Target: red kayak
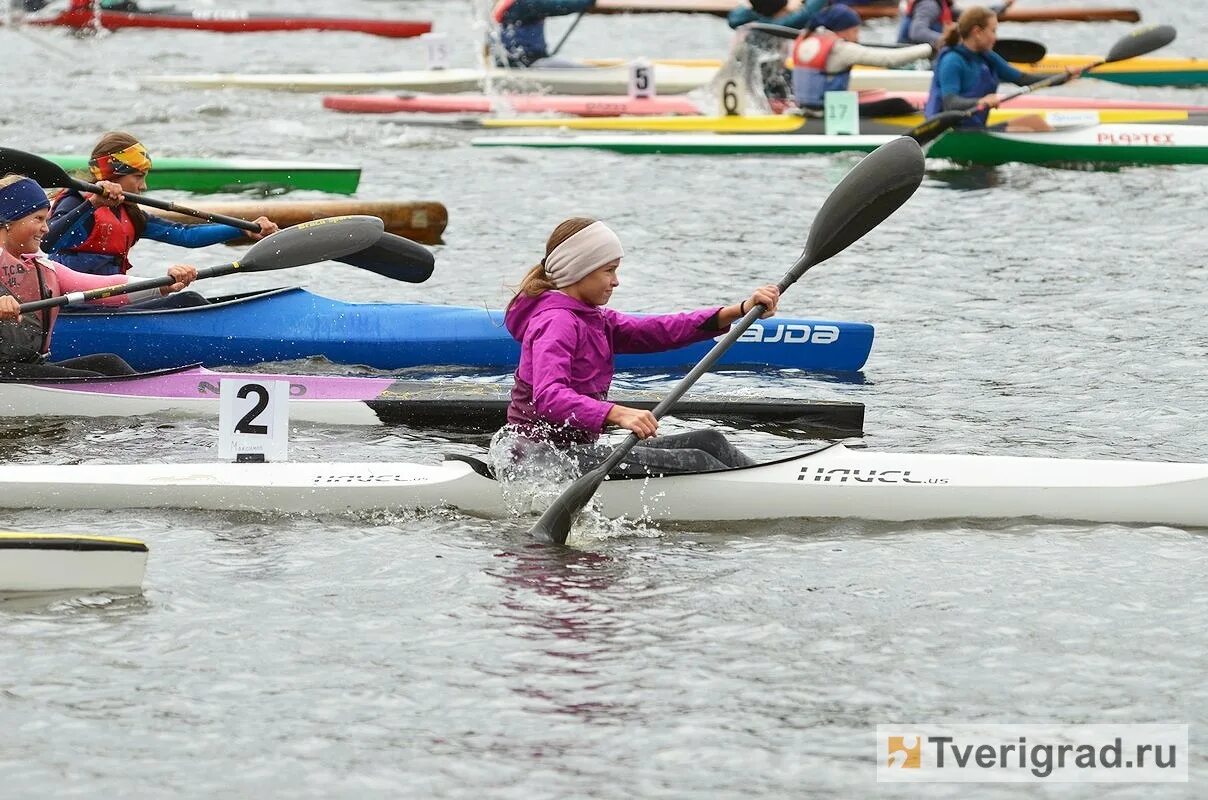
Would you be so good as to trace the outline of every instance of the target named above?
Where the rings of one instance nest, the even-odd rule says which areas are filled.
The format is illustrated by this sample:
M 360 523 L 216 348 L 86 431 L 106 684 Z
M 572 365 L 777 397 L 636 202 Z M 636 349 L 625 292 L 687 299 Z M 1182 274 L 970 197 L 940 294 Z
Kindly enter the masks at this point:
M 306 16 L 280 16 L 255 14 L 239 10 L 183 11 L 173 9 L 137 11 L 100 10 L 99 15 L 87 8 L 74 8 L 52 16 L 27 16 L 23 22 L 30 25 L 68 27 L 80 29 L 93 28 L 98 24 L 107 31 L 128 28 L 180 29 L 230 33 L 313 30 L 318 31 L 348 31 L 395 38 L 415 37 L 431 31 L 432 23 L 424 21 Z

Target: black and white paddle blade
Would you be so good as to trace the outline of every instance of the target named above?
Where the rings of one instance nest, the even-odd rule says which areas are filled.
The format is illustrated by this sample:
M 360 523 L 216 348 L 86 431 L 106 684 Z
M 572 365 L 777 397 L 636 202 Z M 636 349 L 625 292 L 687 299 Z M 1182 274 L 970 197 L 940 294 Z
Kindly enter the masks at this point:
M 907 136 L 901 136 L 877 148 L 852 169 L 832 192 L 814 219 L 802 257 L 786 277 L 791 282 L 806 270 L 834 256 L 861 238 L 887 218 L 909 199 L 921 184 L 925 170 L 925 158 L 919 143 Z
M 317 263 L 347 256 L 375 245 L 384 231 L 384 224 L 380 218 L 364 215 L 323 218 L 284 229 L 255 243 L 239 263 L 243 271 L 259 271 L 280 269 Z
M 813 222 L 804 253 L 779 284 L 782 292 L 794 283 L 806 270 L 843 250 L 888 217 L 910 197 L 921 183 L 924 172 L 924 158 L 919 144 L 907 137 L 900 137 L 878 148 L 853 169 L 831 193 Z M 532 530 L 533 535 L 564 545 L 575 517 L 587 504 L 607 475 L 639 441 L 633 433 L 612 451 L 600 467 L 572 483 L 544 513 Z M 659 418 L 709 369 L 754 321 L 764 309 L 757 305 L 732 327 L 654 409 L 654 415 Z
M 39 156 L 19 150 L 0 147 L 0 177 L 9 174 L 20 174 L 32 179 L 43 187 L 64 187 L 70 185 L 71 179 L 64 169 L 57 164 Z
M 1105 59 L 1107 64 L 1145 55 L 1168 45 L 1174 41 L 1177 36 L 1177 30 L 1171 25 L 1154 25 L 1135 29 L 1116 43 L 1111 49 Z
M 1041 43 L 1029 40 L 1013 39 L 998 39 L 994 46 L 994 52 L 1011 62 L 1032 64 L 1043 60 L 1047 54 L 1047 48 Z
M 430 277 L 434 268 L 434 256 L 431 251 L 419 244 L 404 237 L 389 233 L 382 233 L 377 241 L 366 249 L 338 259 L 341 262 L 382 275 L 393 280 L 415 283 L 422 283 Z

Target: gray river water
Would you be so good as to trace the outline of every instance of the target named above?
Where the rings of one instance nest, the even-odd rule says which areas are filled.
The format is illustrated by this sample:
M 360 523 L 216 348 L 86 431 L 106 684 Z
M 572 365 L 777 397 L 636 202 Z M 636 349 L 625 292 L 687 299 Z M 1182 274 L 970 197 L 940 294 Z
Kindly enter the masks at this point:
M 651 531 L 586 532 L 570 552 L 531 542 L 526 521 L 485 522 L 449 513 L 307 518 L 196 512 L 0 512 L 0 528 L 136 535 L 152 548 L 144 593 L 0 604 L 0 797 L 811 797 L 916 796 L 1205 797 L 1208 540 L 1202 531 L 1106 525 L 809 522 Z M 734 372 L 705 377 L 701 388 L 745 395 L 859 400 L 867 405 L 865 445 L 881 450 L 1196 461 L 1208 460 L 1208 330 L 1203 235 L 1208 168 L 1182 167 L 1093 172 L 1022 166 L 959 170 L 937 163 L 912 201 L 859 244 L 807 276 L 784 296 L 783 313 L 874 322 L 878 337 L 861 376 Z M 323 111 L 317 95 L 138 88 L 139 74 L 196 71 L 369 71 L 423 66 L 422 45 L 347 34 L 218 35 L 144 31 L 81 40 L 60 32 L 0 33 L 5 104 L 0 143 L 39 152 L 84 152 L 109 127 L 134 130 L 155 154 L 284 158 L 362 163 L 361 198 L 440 200 L 451 219 L 431 282 L 408 286 L 330 263 L 287 272 L 288 281 L 340 299 L 501 306 L 557 221 L 584 213 L 609 220 L 629 250 L 613 305 L 627 311 L 663 311 L 738 300 L 749 287 L 776 280 L 800 253 L 814 211 L 854 161 L 851 157 L 673 157 L 469 148 L 471 134 Z M 1191 781 L 1173 786 L 888 786 L 875 783 L 877 723 L 1175 722 L 1191 725 Z M 198 419 L 0 422 L 2 457 L 21 462 L 190 462 L 216 459 L 214 423 Z M 669 15 L 586 19 L 567 43 L 566 55 L 700 57 L 724 54 L 729 33 L 719 19 Z M 481 452 L 483 441 L 400 428 L 362 429 L 295 425 L 290 446 L 294 460 L 438 461 L 442 452 Z M 453 39 L 455 62 L 472 65 L 479 33 L 463 0 L 348 0 L 338 14 L 430 18 Z M 1128 25 L 1003 25 L 1003 35 L 1039 39 L 1054 52 L 1105 52 Z M 1169 55 L 1208 55 L 1208 27 L 1198 3 L 1149 0 L 1144 18 L 1180 26 Z M 225 263 L 234 252 L 221 246 L 186 255 L 150 241 L 134 250 L 140 274 L 174 261 Z M 1208 90 L 1137 90 L 1087 81 L 1067 91 L 1208 102 Z M 802 444 L 767 434 L 732 433 L 753 454 L 774 458 Z M 212 293 L 282 285 L 281 273 L 215 279 Z M 265 9 L 337 14 L 318 0 L 266 0 Z M 669 388 L 673 375 L 641 375 L 627 384 Z

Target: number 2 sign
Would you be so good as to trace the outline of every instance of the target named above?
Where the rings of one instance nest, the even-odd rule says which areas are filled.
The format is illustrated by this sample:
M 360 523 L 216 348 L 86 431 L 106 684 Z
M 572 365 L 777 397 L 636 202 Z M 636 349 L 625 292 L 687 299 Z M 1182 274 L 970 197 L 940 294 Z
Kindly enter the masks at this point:
M 243 461 L 282 461 L 286 459 L 288 446 L 288 408 L 290 389 L 288 381 L 258 381 L 243 379 L 222 379 L 220 383 L 219 412 L 219 458 Z

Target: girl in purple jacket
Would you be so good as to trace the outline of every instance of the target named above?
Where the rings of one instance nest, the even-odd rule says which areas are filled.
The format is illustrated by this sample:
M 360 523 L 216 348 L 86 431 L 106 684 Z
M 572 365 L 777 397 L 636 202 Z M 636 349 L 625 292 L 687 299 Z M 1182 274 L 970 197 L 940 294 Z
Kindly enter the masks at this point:
M 745 466 L 754 463 L 713 429 L 657 437 L 658 421 L 652 413 L 607 401 L 616 353 L 658 352 L 717 337 L 756 303 L 767 307 L 766 318 L 776 311 L 780 293 L 775 285 L 761 287 L 742 303 L 675 314 L 636 317 L 605 308 L 619 282 L 617 272 L 624 253 L 620 240 L 603 222 L 574 217 L 559 224 L 547 241 L 544 259 L 527 273 L 505 314 L 506 327 L 522 348 L 508 411 L 509 427 L 521 444 L 512 448 L 515 455 L 526 459 L 533 448 L 523 446 L 548 443 L 573 456 L 583 470 L 602 462 L 611 450 L 595 443 L 609 424 L 632 432 L 642 439 L 618 470 L 630 474 L 663 474 Z

